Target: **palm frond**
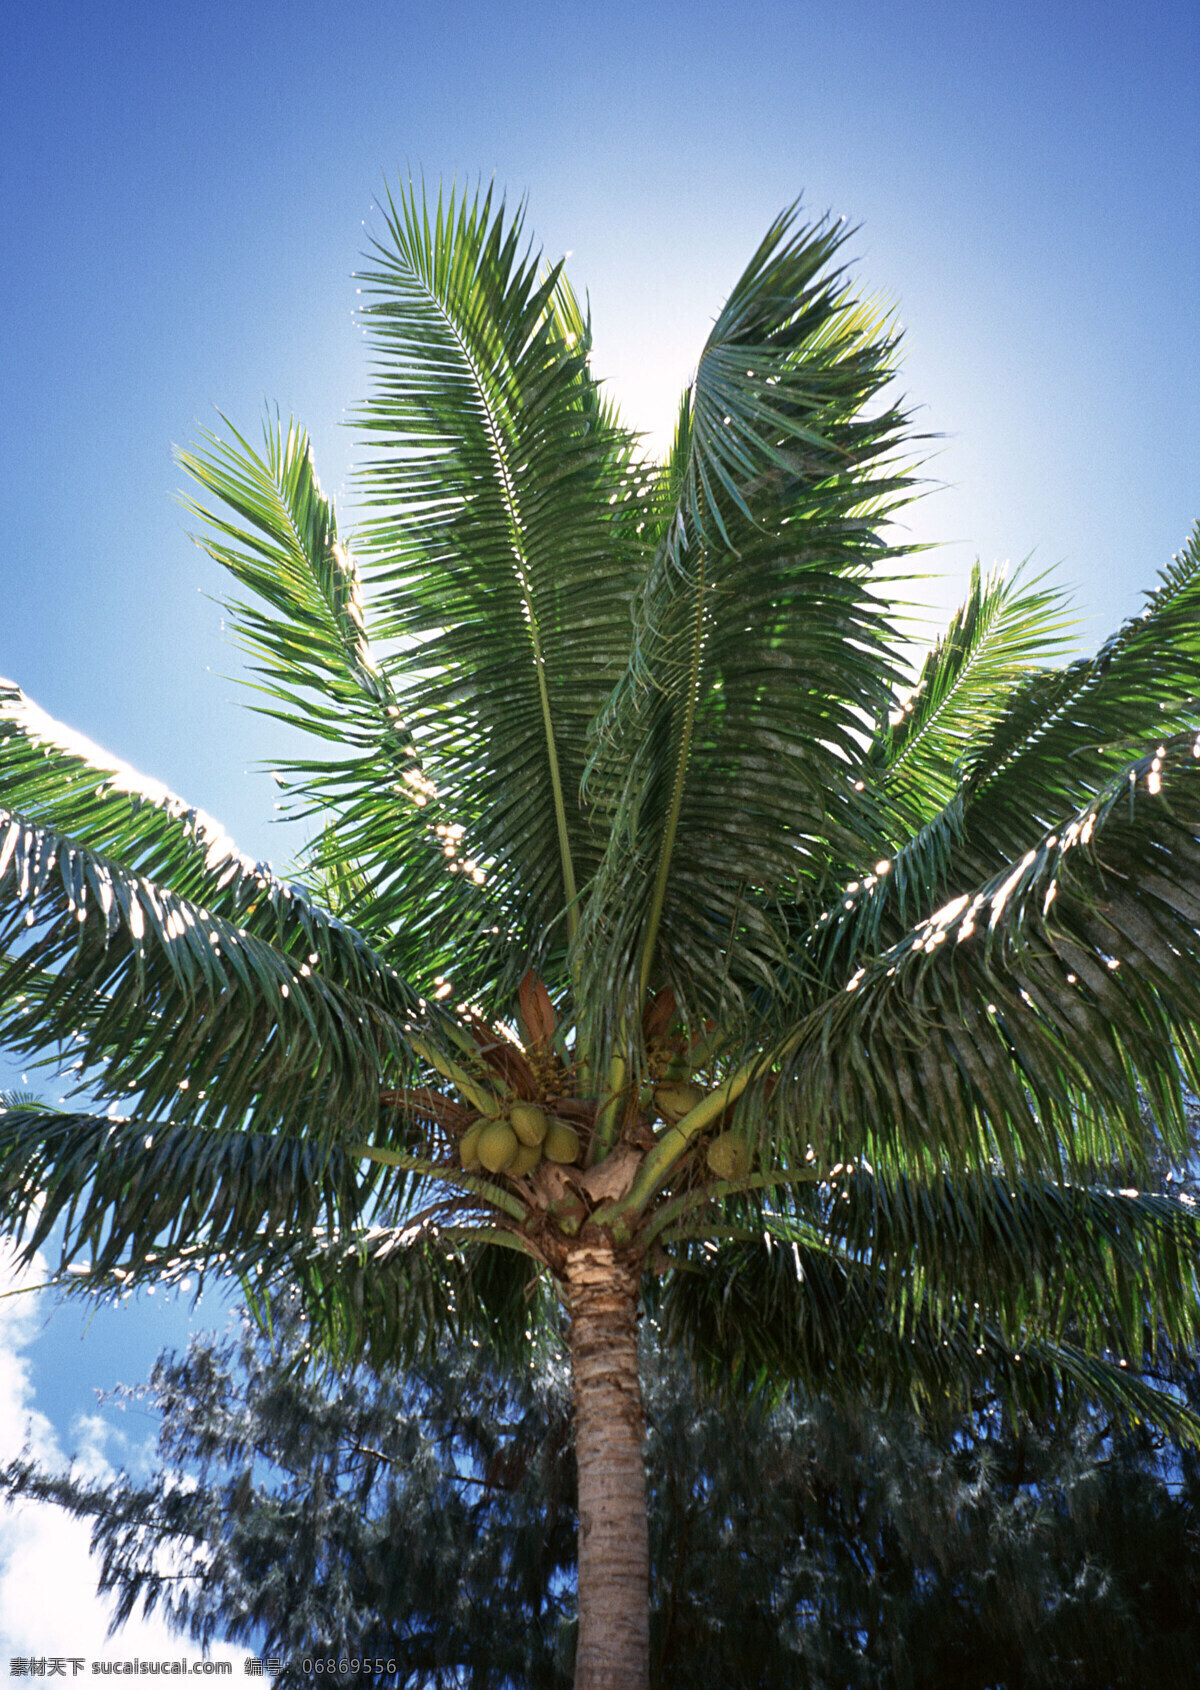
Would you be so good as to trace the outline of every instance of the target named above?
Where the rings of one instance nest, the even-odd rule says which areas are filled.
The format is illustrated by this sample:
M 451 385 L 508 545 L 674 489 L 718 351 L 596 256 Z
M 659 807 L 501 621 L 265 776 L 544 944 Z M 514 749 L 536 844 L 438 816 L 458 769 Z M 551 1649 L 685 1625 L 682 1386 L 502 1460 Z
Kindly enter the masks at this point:
M 211 875 L 216 898 L 204 904 L 180 896 L 65 834 L 0 810 L 0 954 L 7 956 L 0 978 L 0 1037 L 24 1055 L 60 1061 L 100 1098 L 115 1103 L 136 1092 L 148 1114 L 240 1126 L 248 1115 L 261 1125 L 283 1121 L 305 1106 L 331 1130 L 374 1119 L 381 1084 L 401 1078 L 417 1064 L 408 1033 L 422 1013 L 418 997 L 356 933 L 287 886 L 224 855 Z M 155 842 L 173 820 L 160 814 L 148 832 Z
M 861 723 L 881 712 L 900 670 L 892 632 L 867 577 L 891 552 L 879 529 L 909 484 L 891 460 L 905 421 L 896 407 L 872 410 L 870 401 L 894 372 L 894 346 L 878 314 L 854 300 L 830 264 L 844 236 L 826 225 L 797 229 L 791 212 L 776 223 L 721 313 L 705 347 L 662 484 L 675 495 L 661 516 L 655 559 L 636 603 L 632 658 L 599 723 L 587 785 L 611 832 L 579 942 L 592 960 L 590 1014 L 611 1038 L 623 1018 L 635 1029 L 648 985 L 668 984 L 690 1013 L 719 1013 L 754 988 L 777 989 L 785 945 L 770 900 L 825 875 L 831 853 L 860 851 L 871 834 L 860 795 Z
M 537 255 L 523 248 L 522 218 L 494 205 L 492 193 L 448 197 L 432 210 L 411 186 L 386 208 L 386 232 L 364 277 L 366 323 L 375 349 L 375 393 L 360 420 L 382 449 L 363 474 L 369 501 L 384 511 L 366 529 L 386 672 L 394 681 L 430 777 L 460 818 L 471 848 L 496 881 L 530 948 L 557 926 L 560 945 L 577 919 L 576 897 L 593 872 L 597 849 L 578 799 L 588 725 L 608 694 L 627 651 L 630 601 L 643 551 L 632 512 L 641 478 L 631 441 L 602 402 L 588 369 L 590 333 L 558 265 L 542 274 Z
M 981 708 L 978 731 L 960 750 L 957 782 L 936 814 L 911 817 L 916 827 L 903 838 L 884 810 L 874 850 L 840 865 L 844 893 L 819 907 L 809 898 L 793 925 L 796 944 L 807 953 L 808 972 L 821 979 L 852 970 L 864 954 L 900 939 L 904 931 L 939 905 L 1035 847 L 1057 819 L 1083 808 L 1133 756 L 1178 730 L 1200 724 L 1200 530 L 1163 574 L 1143 613 L 1125 624 L 1094 657 L 1060 668 L 1035 668 L 1011 687 L 1002 708 Z M 876 762 L 883 758 L 886 738 L 875 745 Z M 1059 607 L 1050 605 L 1051 634 Z
M 802 1021 L 781 1046 L 781 1080 L 770 1107 L 780 1134 L 828 1145 L 831 1158 L 961 1167 L 1000 1158 L 1007 1167 L 1100 1164 L 1137 1152 L 1143 1138 L 1139 1106 L 1144 1096 L 1168 1141 L 1185 1142 L 1180 1080 L 1195 1086 L 1200 1068 L 1200 741 L 1191 732 L 1166 741 L 1108 782 L 1093 802 L 972 893 L 962 893 L 888 950 L 861 965 L 838 993 Z
M 276 778 L 283 789 L 282 808 L 296 819 L 320 818 L 324 825 L 315 850 L 327 872 L 332 843 L 343 868 L 340 914 L 366 933 L 394 967 L 428 989 L 451 965 L 470 974 L 478 993 L 503 969 L 497 933 L 504 911 L 483 889 L 484 875 L 456 852 L 451 869 L 444 851 L 457 817 L 447 813 L 424 769 L 390 682 L 372 648 L 359 565 L 338 537 L 334 508 L 317 483 L 308 438 L 295 424 L 266 420 L 261 455 L 234 429 L 231 442 L 205 434 L 203 451 L 179 453 L 179 461 L 224 508 L 224 513 L 190 501 L 188 508 L 209 526 L 199 542 L 254 598 L 228 600 L 227 608 L 239 641 L 253 660 L 263 700 L 255 708 L 315 738 L 325 751 L 277 759 Z
M 861 1163 L 835 1166 L 825 1177 L 771 1181 L 721 1197 L 720 1192 L 696 1193 L 697 1202 L 679 1208 L 679 1223 L 662 1233 L 667 1242 L 697 1237 L 728 1237 L 815 1250 L 876 1273 L 894 1319 L 902 1325 L 910 1314 L 956 1321 L 963 1310 L 981 1311 L 1015 1342 L 1034 1329 L 1056 1341 L 1064 1336 L 1092 1351 L 1109 1351 L 1140 1368 L 1158 1363 L 1160 1349 L 1183 1355 L 1194 1349 L 1200 1330 L 1200 1209 L 1190 1194 L 984 1170 L 930 1176 L 882 1175 Z
M 1200 723 L 1200 527 L 1170 565 L 1161 572 L 1159 588 L 1147 595 L 1144 611 L 1124 624 L 1094 657 L 1046 674 L 1034 674 L 1018 689 L 990 735 L 974 748 L 963 769 L 967 860 L 992 866 L 999 856 L 1012 858 L 1031 845 L 1036 833 L 1073 808 L 1082 808 L 1125 763 L 1157 740 Z
M 255 599 L 227 601 L 235 631 L 256 666 L 267 702 L 257 707 L 331 743 L 373 749 L 381 743 L 391 748 L 397 771 L 414 761 L 404 750 L 408 737 L 393 695 L 371 650 L 358 566 L 339 540 L 334 506 L 319 487 L 307 435 L 293 422 L 264 420 L 264 446 L 261 454 L 228 422 L 232 442 L 204 432 L 202 451 L 177 453 L 179 463 L 236 518 L 188 499 L 185 507 L 208 526 L 196 541 Z
M 213 1129 L 194 1122 L 165 1121 L 146 1115 L 119 1117 L 15 1106 L 0 1110 L 0 1222 L 28 1261 L 55 1238 L 60 1270 L 75 1272 L 81 1289 L 121 1290 L 164 1281 L 253 1274 L 277 1248 L 281 1232 L 293 1238 L 357 1232 L 370 1212 L 402 1199 L 411 1182 L 317 1136 Z M 38 1192 L 38 1205 L 29 1205 L 30 1191 Z
M 1020 570 L 1010 578 L 1002 570 L 985 579 L 977 563 L 972 571 L 969 595 L 925 660 L 915 685 L 907 698 L 895 700 L 871 747 L 871 761 L 880 771 L 878 782 L 903 825 L 889 843 L 892 847 L 944 810 L 959 790 L 961 766 L 1003 712 L 1015 686 L 1062 649 L 1067 622 L 1062 591 L 1045 586 L 1043 578 L 1025 585 Z
M 517 1234 L 479 1223 L 455 1226 L 451 1217 L 443 1224 L 368 1228 L 334 1241 L 317 1237 L 306 1245 L 281 1245 L 264 1265 L 263 1289 L 274 1281 L 297 1289 L 313 1335 L 315 1356 L 337 1370 L 364 1362 L 382 1371 L 430 1360 L 446 1335 L 466 1345 L 483 1337 L 502 1360 L 527 1363 L 557 1321 L 557 1301 L 536 1257 L 523 1247 Z
M 795 1380 L 815 1394 L 834 1400 L 908 1401 L 934 1417 L 970 1406 L 974 1394 L 998 1392 L 1013 1410 L 1042 1417 L 1070 1414 L 1082 1401 L 1091 1401 L 1132 1421 L 1156 1426 L 1193 1445 L 1200 1441 L 1200 1418 L 1175 1392 L 1138 1373 L 1124 1355 L 1091 1352 L 1073 1340 L 1036 1327 L 1020 1335 L 1006 1331 L 986 1306 L 945 1305 L 919 1296 L 900 1304 L 891 1297 L 884 1273 L 826 1244 L 759 1239 L 686 1247 L 661 1295 L 661 1316 L 667 1340 L 684 1348 L 710 1386 L 725 1392 L 778 1393 Z
M 1161 587 L 1147 595 L 1147 607 L 1107 641 L 1095 656 L 1058 669 L 1035 670 L 1013 690 L 1003 711 L 979 734 L 962 759 L 961 784 L 944 809 L 895 855 L 890 892 L 900 897 L 910 921 L 919 912 L 920 901 L 972 878 L 976 879 L 1022 854 L 1061 816 L 1085 805 L 1130 758 L 1168 735 L 1200 722 L 1200 529 L 1161 575 Z
M 432 1171 L 415 1156 L 379 1163 L 351 1147 L 308 1133 L 216 1130 L 191 1122 L 90 1115 L 18 1106 L 0 1110 L 0 1221 L 26 1262 L 52 1245 L 57 1253 L 57 1283 L 74 1294 L 119 1296 L 148 1285 L 200 1290 L 208 1280 L 238 1278 L 251 1304 L 261 1309 L 278 1281 L 300 1292 L 313 1325 L 315 1355 L 333 1366 L 367 1358 L 380 1368 L 427 1352 L 447 1329 L 468 1334 L 483 1316 L 511 1354 L 532 1343 L 531 1324 L 543 1319 L 529 1301 L 537 1259 L 520 1249 L 522 1234 L 497 1227 L 493 1199 L 505 1196 L 478 1179 Z
M 351 950 L 366 955 L 363 939 L 342 920 L 331 920 L 299 884 L 283 882 L 266 862 L 256 862 L 240 851 L 219 822 L 45 713 L 12 682 L 0 680 L 0 805 L 6 813 L 114 861 L 159 889 L 201 906 L 275 942 L 282 911 L 312 924 L 311 938 L 326 927 L 334 944 L 342 934 Z
M 909 1177 L 883 1178 L 857 1165 L 823 1187 L 820 1220 L 823 1236 L 855 1260 L 868 1262 L 883 1275 L 898 1311 L 923 1304 L 985 1310 L 1015 1342 L 1032 1330 L 1100 1352 L 1109 1351 L 1138 1369 L 1155 1361 L 1163 1344 L 1179 1354 L 1194 1349 L 1200 1330 L 1200 1212 L 1191 1196 L 988 1172 L 919 1180 Z
M 269 867 L 242 854 L 217 821 L 48 715 L 13 682 L 0 679 L 0 807 L 38 826 L 46 826 L 110 857 L 183 897 L 203 901 L 233 914 L 258 898 L 262 879 L 271 875 Z

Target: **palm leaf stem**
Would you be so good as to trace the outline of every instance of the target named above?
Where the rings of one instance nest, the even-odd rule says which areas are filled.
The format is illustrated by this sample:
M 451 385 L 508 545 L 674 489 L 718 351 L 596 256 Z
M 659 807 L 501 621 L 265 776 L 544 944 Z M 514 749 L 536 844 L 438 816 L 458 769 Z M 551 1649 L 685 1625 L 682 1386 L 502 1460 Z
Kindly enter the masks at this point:
M 347 1147 L 347 1154 L 387 1166 L 397 1167 L 472 1193 L 488 1201 L 520 1222 L 526 1220 L 526 1209 L 519 1201 L 499 1187 L 465 1173 L 457 1173 L 427 1160 L 391 1148 L 357 1143 Z
M 597 1160 L 596 1151 L 606 1152 L 612 1145 L 621 1127 L 622 1105 L 626 1099 L 626 1087 L 628 1075 L 627 1065 L 623 1057 L 614 1054 L 609 1063 L 608 1088 L 597 1113 L 592 1160 Z
M 43 1291 L 61 1289 L 70 1282 L 66 1275 L 56 1274 L 38 1284 L 23 1283 L 9 1288 L 0 1292 L 0 1301 L 10 1298 L 33 1294 Z
M 522 1234 L 501 1228 L 458 1226 L 439 1226 L 436 1230 L 438 1239 L 453 1244 L 485 1244 L 511 1250 L 545 1266 L 545 1259 L 532 1240 Z
M 476 1245 L 497 1246 L 511 1250 L 545 1266 L 545 1259 L 532 1239 L 509 1228 L 471 1223 L 425 1224 L 411 1222 L 396 1231 L 408 1237 L 419 1231 L 441 1245 Z M 293 1283 L 289 1266 L 283 1257 L 275 1265 L 275 1271 L 281 1274 L 281 1287 L 290 1288 Z M 371 1253 L 366 1239 L 359 1242 L 357 1254 L 365 1266 Z M 383 1240 L 383 1250 L 386 1259 L 387 1241 Z
M 574 941 L 579 923 L 578 894 L 568 834 L 562 783 L 554 737 L 549 698 L 545 679 L 544 666 L 530 599 L 525 590 L 525 603 L 530 607 L 531 635 L 534 646 L 539 693 L 547 741 L 549 766 L 556 823 L 559 838 L 566 902 L 566 915 L 569 943 Z
M 413 1049 L 446 1079 L 456 1086 L 467 1100 L 483 1115 L 493 1117 L 500 1113 L 500 1100 L 495 1093 L 468 1074 L 451 1058 L 422 1038 L 411 1036 L 410 1041 Z
M 575 940 L 579 922 L 578 893 L 568 832 L 564 795 L 545 671 L 545 666 L 535 610 L 528 584 L 527 561 L 515 537 L 517 530 L 515 514 L 510 505 L 511 484 L 503 457 L 496 446 L 497 461 L 501 469 L 505 502 L 514 531 L 514 551 L 520 561 L 518 571 L 523 603 L 528 615 L 540 704 L 546 740 L 549 771 L 563 876 L 569 944 Z M 489 433 L 492 428 L 491 416 L 488 412 Z
M 592 1219 L 599 1225 L 614 1225 L 623 1233 L 622 1220 L 628 1213 L 641 1211 L 681 1157 L 687 1152 L 696 1136 L 718 1119 L 743 1092 L 764 1066 L 762 1058 L 757 1056 L 746 1063 L 663 1134 L 654 1150 L 648 1154 L 634 1184 L 626 1196 L 598 1209 Z
M 649 911 L 640 969 L 637 1000 L 634 1009 L 635 1021 L 640 1019 L 646 998 L 657 937 L 665 899 L 668 877 L 683 797 L 684 785 L 693 733 L 699 690 L 705 603 L 704 561 L 702 552 L 697 573 L 696 598 L 686 706 L 676 766 L 672 796 L 663 832 L 655 883 Z
M 722 1242 L 753 1243 L 761 1241 L 763 1235 L 760 1228 L 729 1223 L 691 1227 L 684 1225 L 671 1228 L 660 1235 L 661 1242 L 665 1244 L 695 1242 Z M 672 1263 L 680 1271 L 698 1271 L 689 1264 Z

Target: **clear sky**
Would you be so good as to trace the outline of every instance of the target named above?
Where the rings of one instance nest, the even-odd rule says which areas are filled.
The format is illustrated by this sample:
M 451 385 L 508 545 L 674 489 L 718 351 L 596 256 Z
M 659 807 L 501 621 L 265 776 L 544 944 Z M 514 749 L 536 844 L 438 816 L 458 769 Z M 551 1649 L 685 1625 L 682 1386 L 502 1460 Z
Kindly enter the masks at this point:
M 279 741 L 235 703 L 238 657 L 221 639 L 215 568 L 188 542 L 170 450 L 216 422 L 214 406 L 251 431 L 266 401 L 310 428 L 323 481 L 352 516 L 354 438 L 342 425 L 366 387 L 352 273 L 368 240 L 382 183 L 411 168 L 430 179 L 491 177 L 529 205 L 529 225 L 592 301 L 596 371 L 608 378 L 630 421 L 662 439 L 712 316 L 774 213 L 798 196 L 859 226 L 848 248 L 864 287 L 893 301 L 909 347 L 902 384 L 940 452 L 928 471 L 944 486 L 911 515 L 914 537 L 944 543 L 924 564 L 948 578 L 927 591 L 933 604 L 955 601 L 970 563 L 1034 556 L 1075 588 L 1086 647 L 1128 615 L 1200 514 L 1200 16 L 1194 0 L 991 0 L 728 0 L 520 3 L 474 0 L 226 0 L 43 4 L 9 8 L 0 65 L 0 510 L 0 667 L 47 709 L 221 818 L 246 850 L 285 859 L 292 846 L 269 826 L 274 787 L 253 768 Z M 143 1304 L 81 1328 L 73 1312 L 14 1336 L 30 1366 L 23 1405 L 44 1409 L 62 1448 L 89 1441 L 71 1419 L 92 1409 L 91 1387 L 142 1374 L 172 1323 Z M 12 1561 L 0 1580 L 0 1654 L 16 1651 Z

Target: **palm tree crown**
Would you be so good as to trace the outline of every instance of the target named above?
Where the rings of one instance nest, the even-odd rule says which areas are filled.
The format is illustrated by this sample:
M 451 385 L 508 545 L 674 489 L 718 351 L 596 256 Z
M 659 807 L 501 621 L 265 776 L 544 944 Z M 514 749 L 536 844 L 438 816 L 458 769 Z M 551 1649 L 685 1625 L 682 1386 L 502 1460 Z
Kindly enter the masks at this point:
M 0 1117 L 0 1207 L 32 1253 L 57 1224 L 100 1288 L 219 1266 L 299 1282 L 332 1352 L 392 1365 L 477 1320 L 519 1349 L 557 1293 L 570 1307 L 580 1449 L 580 1685 L 644 1683 L 645 1544 L 634 1328 L 641 1295 L 716 1373 L 957 1396 L 983 1373 L 1035 1402 L 1075 1389 L 1186 1425 L 1188 1412 L 1136 1374 L 1145 1357 L 1196 1337 L 1196 1219 L 1187 1204 L 1097 1177 L 1144 1162 L 1147 1103 L 1168 1146 L 1184 1146 L 1183 1088 L 1200 1080 L 1200 553 L 1194 538 L 1134 619 L 1091 659 L 1063 662 L 1064 605 L 1045 583 L 982 577 L 913 681 L 883 568 L 899 555 L 890 520 L 913 489 L 909 423 L 891 395 L 896 340 L 839 268 L 845 229 L 785 213 L 771 228 L 711 329 L 662 464 L 622 424 L 589 369 L 590 325 L 559 265 L 545 267 L 491 193 L 426 202 L 413 187 L 392 199 L 362 287 L 375 358 L 363 524 L 347 549 L 299 428 L 272 423 L 260 452 L 233 430 L 181 458 L 205 493 L 203 543 L 236 581 L 231 611 L 269 713 L 304 731 L 312 750 L 279 767 L 293 813 L 310 818 L 314 842 L 294 885 L 240 856 L 214 824 L 53 725 L 7 682 L 0 693 L 0 1036 L 28 1056 L 70 1057 L 93 1104 L 87 1114 L 12 1107 Z

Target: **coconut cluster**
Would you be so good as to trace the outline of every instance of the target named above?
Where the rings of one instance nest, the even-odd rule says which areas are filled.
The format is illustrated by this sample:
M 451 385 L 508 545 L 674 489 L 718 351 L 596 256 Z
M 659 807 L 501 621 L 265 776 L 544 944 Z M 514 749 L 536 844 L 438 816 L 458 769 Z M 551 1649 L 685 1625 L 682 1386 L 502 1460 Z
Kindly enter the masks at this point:
M 554 1112 L 561 1104 L 566 1115 L 591 1121 L 592 1108 L 567 1102 L 574 1076 L 553 1044 L 555 1012 L 544 987 L 530 972 L 519 990 L 524 1047 L 510 1046 L 501 1035 L 481 1021 L 469 1022 L 493 1085 L 500 1077 L 509 1094 L 484 1115 L 455 1111 L 458 1158 L 464 1171 L 521 1178 L 532 1173 L 542 1161 L 566 1166 L 582 1164 L 581 1128 Z M 625 1121 L 631 1143 L 647 1150 L 655 1142 L 654 1115 L 669 1129 L 686 1118 L 709 1095 L 694 1074 L 719 1041 L 716 1027 L 706 1022 L 702 1037 L 691 1039 L 675 1025 L 675 998 L 666 991 L 657 995 L 644 1023 L 647 1067 L 637 1101 L 637 1118 Z M 696 1146 L 711 1173 L 724 1182 L 744 1181 L 753 1167 L 754 1154 L 744 1135 L 725 1129 L 719 1120 L 714 1135 Z
M 470 1173 L 482 1169 L 494 1174 L 504 1173 L 517 1178 L 529 1173 L 544 1159 L 564 1165 L 578 1162 L 581 1150 L 580 1136 L 571 1125 L 546 1111 L 537 1103 L 513 1102 L 505 1114 L 477 1120 L 465 1132 L 458 1146 L 461 1166 Z

